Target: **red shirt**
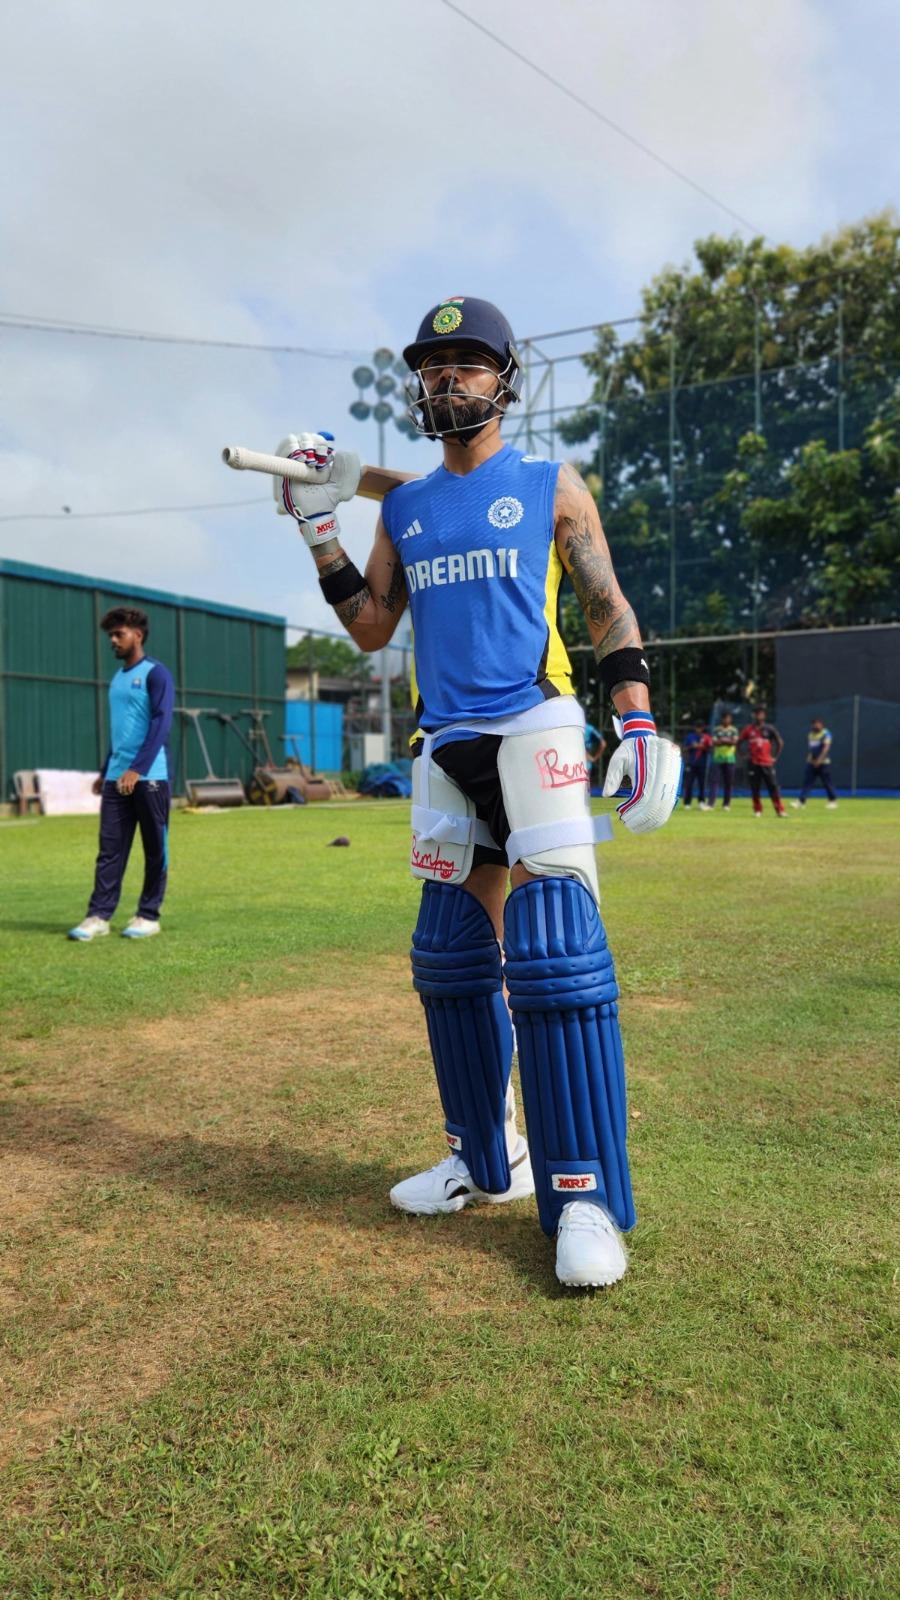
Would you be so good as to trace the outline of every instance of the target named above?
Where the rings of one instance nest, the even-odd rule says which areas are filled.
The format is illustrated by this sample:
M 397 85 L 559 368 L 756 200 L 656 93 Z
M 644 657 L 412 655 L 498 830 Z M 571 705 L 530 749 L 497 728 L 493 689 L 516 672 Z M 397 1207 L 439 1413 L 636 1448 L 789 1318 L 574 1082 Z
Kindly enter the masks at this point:
M 739 742 L 747 741 L 749 758 L 752 764 L 760 766 L 769 766 L 774 764 L 773 745 L 779 744 L 779 734 L 773 725 L 767 723 L 759 724 L 754 722 L 745 726 L 739 736 Z

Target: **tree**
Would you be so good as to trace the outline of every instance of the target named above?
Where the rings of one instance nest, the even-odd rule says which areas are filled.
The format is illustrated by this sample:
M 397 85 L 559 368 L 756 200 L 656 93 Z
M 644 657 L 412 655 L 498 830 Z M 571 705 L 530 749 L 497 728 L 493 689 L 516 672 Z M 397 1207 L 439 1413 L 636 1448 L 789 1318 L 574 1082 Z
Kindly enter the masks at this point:
M 286 667 L 308 670 L 310 666 L 324 676 L 353 678 L 359 680 L 369 679 L 372 671 L 371 657 L 360 651 L 352 642 L 326 636 L 312 635 L 301 639 L 286 651 Z
M 587 364 L 595 379 L 591 400 L 559 426 L 565 442 L 593 447 L 581 467 L 598 500 L 621 579 L 647 637 L 767 629 L 822 620 L 862 621 L 900 614 L 900 592 L 889 570 L 895 532 L 889 478 L 898 436 L 894 409 L 900 363 L 900 290 L 897 218 L 884 212 L 803 250 L 714 236 L 696 243 L 694 265 L 663 270 L 644 292 L 639 335 L 623 343 L 613 328 L 602 328 Z M 836 494 L 842 507 L 837 527 L 828 500 Z
M 896 615 L 900 543 L 900 400 L 895 400 L 867 427 L 861 448 L 831 452 L 820 438 L 803 445 L 798 459 L 782 468 L 782 495 L 750 497 L 740 518 L 750 540 L 763 551 L 792 551 L 801 569 L 793 598 L 797 613 L 807 623 L 831 624 L 887 621 Z

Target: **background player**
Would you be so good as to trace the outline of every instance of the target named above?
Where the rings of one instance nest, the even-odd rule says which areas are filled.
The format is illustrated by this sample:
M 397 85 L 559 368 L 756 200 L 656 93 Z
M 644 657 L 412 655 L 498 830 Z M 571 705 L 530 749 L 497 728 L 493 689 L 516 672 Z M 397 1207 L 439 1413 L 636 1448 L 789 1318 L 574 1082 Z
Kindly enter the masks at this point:
M 85 919 L 68 933 L 69 938 L 83 942 L 108 934 L 110 921 L 117 907 L 136 828 L 140 829 L 145 858 L 145 875 L 137 912 L 122 933 L 132 939 L 154 936 L 160 932 L 159 916 L 167 882 L 171 766 L 166 746 L 174 711 L 174 683 L 170 672 L 162 663 L 143 654 L 150 623 L 141 610 L 121 607 L 108 611 L 100 622 L 121 665 L 109 686 L 110 748 L 93 792 L 101 794 L 100 847 L 96 863 L 94 888 Z
M 695 719 L 692 729 L 685 736 L 682 742 L 682 752 L 684 760 L 684 776 L 682 802 L 685 808 L 689 807 L 695 787 L 701 808 L 704 804 L 705 779 L 708 754 L 712 747 L 712 739 L 707 731 L 704 719 Z
M 681 763 L 674 745 L 658 737 L 649 707 L 649 677 L 634 614 L 618 587 L 595 502 L 574 469 L 515 452 L 499 436 L 503 414 L 518 399 L 522 372 L 507 320 L 488 302 L 456 296 L 430 309 L 404 356 L 414 374 L 409 409 L 419 431 L 442 442 L 443 462 L 428 477 L 401 486 L 386 498 L 364 577 L 340 547 L 335 506 L 355 493 L 360 463 L 317 434 L 292 435 L 278 450 L 322 469 L 319 487 L 275 482 L 279 508 L 295 516 L 316 560 L 323 594 L 361 649 L 383 649 L 408 602 L 415 634 L 414 686 L 422 752 L 414 763 L 412 872 L 425 881 L 412 951 L 413 979 L 423 1001 L 451 1154 L 435 1167 L 395 1185 L 390 1198 L 401 1209 L 422 1214 L 457 1211 L 471 1202 L 504 1202 L 536 1191 L 542 1227 L 557 1240 L 556 1275 L 569 1286 L 611 1284 L 628 1264 L 619 1232 L 635 1222 L 627 1157 L 624 1076 L 613 967 L 599 915 L 594 844 L 607 820 L 590 818 L 583 714 L 572 692 L 568 657 L 556 627 L 556 601 L 565 570 L 584 610 L 605 685 L 616 708 L 620 745 L 610 761 L 604 793 L 615 793 L 627 775 L 633 785 L 618 814 L 634 832 L 664 824 L 675 803 Z M 516 1131 L 509 1088 L 513 1033 L 503 992 L 504 975 L 515 1022 L 529 1149 Z
M 607 742 L 601 731 L 589 723 L 585 723 L 584 732 L 585 747 L 591 772 L 590 776 L 592 789 L 601 776 L 601 761 L 607 747 Z
M 766 706 L 760 705 L 754 708 L 753 720 L 740 731 L 738 744 L 746 742 L 748 749 L 748 775 L 751 791 L 753 810 L 756 816 L 762 816 L 761 785 L 765 785 L 777 815 L 784 817 L 786 813 L 775 773 L 775 763 L 783 750 L 784 742 L 777 728 L 766 720 Z
M 701 809 L 713 809 L 717 798 L 720 778 L 723 786 L 723 810 L 729 810 L 732 797 L 738 733 L 731 712 L 725 711 L 712 733 L 712 750 L 707 772 L 706 796 L 701 805 Z
M 827 808 L 834 809 L 837 805 L 837 797 L 831 777 L 831 756 L 832 736 L 821 718 L 817 716 L 812 719 L 807 746 L 807 759 L 802 787 L 798 797 L 791 802 L 794 807 L 803 807 L 817 780 L 821 782 L 827 794 Z

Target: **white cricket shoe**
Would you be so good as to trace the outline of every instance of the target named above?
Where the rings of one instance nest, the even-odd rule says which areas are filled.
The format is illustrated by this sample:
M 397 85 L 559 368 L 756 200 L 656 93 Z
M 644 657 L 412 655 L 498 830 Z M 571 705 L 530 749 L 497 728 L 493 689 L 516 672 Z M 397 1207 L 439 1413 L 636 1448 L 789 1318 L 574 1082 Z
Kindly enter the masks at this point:
M 452 1154 L 430 1169 L 400 1182 L 390 1190 L 389 1200 L 397 1208 L 406 1212 L 421 1215 L 450 1214 L 459 1211 L 472 1202 L 503 1203 L 531 1196 L 535 1189 L 527 1143 L 520 1137 L 515 1154 L 510 1158 L 511 1186 L 503 1193 L 492 1193 L 480 1190 L 475 1184 L 465 1164 L 460 1157 Z
M 790 801 L 792 808 L 797 809 L 802 809 L 805 803 L 795 798 Z
M 628 1259 L 622 1236 L 605 1210 L 597 1204 L 584 1201 L 572 1201 L 563 1208 L 557 1232 L 556 1274 L 559 1281 L 568 1287 L 602 1287 L 611 1285 L 620 1279 L 627 1271 Z
M 836 809 L 838 805 L 838 801 L 826 801 L 826 809 Z
M 107 935 L 110 930 L 110 924 L 108 920 L 95 916 L 86 916 L 81 923 L 69 930 L 67 937 L 72 940 L 87 942 L 97 937 Z
M 160 924 L 159 920 L 139 917 L 135 915 L 123 930 L 122 937 L 133 939 L 151 937 L 160 933 Z

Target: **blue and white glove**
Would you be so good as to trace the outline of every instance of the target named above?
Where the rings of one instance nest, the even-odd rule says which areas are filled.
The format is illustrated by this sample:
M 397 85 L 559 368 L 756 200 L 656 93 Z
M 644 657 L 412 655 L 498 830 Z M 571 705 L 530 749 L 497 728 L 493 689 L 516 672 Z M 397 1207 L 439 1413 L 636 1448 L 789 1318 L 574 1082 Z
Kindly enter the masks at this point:
M 309 483 L 273 478 L 273 491 L 278 512 L 293 516 L 307 544 L 315 551 L 339 540 L 340 527 L 335 508 L 338 503 L 352 499 L 358 487 L 361 471 L 359 459 L 354 453 L 334 450 L 332 434 L 308 432 L 289 436 L 278 446 L 277 455 L 304 462 L 311 474 Z
M 666 823 L 673 810 L 680 790 L 682 762 L 677 746 L 669 740 L 658 737 L 653 716 L 648 712 L 631 710 L 613 718 L 614 729 L 622 741 L 610 760 L 603 789 L 604 796 L 616 795 L 625 777 L 631 778 L 631 795 L 616 808 L 623 823 L 634 833 L 650 832 Z

